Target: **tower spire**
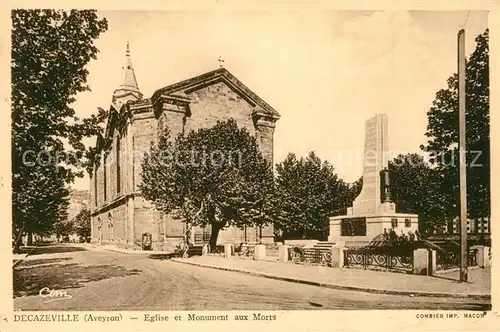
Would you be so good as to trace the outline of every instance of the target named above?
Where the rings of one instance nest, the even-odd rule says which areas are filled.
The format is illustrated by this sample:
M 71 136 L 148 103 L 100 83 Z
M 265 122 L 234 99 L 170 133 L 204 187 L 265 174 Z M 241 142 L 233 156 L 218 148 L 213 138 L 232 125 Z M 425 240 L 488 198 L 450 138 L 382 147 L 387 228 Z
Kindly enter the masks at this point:
M 139 89 L 136 78 L 130 55 L 130 46 L 127 40 L 126 49 L 126 57 L 124 65 L 122 67 L 122 79 L 118 88 L 114 91 L 113 96 L 113 103 L 117 105 L 125 103 L 130 100 L 138 100 L 142 98 L 142 94 Z

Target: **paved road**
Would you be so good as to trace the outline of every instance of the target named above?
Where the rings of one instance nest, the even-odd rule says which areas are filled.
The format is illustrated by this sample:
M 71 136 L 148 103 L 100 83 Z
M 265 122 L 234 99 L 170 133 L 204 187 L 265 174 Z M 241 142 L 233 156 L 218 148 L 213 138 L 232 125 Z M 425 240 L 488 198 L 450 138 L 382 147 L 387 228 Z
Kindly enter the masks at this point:
M 228 272 L 186 265 L 163 259 L 154 259 L 144 255 L 134 255 L 118 253 L 97 249 L 88 250 L 67 246 L 59 246 L 45 250 L 53 253 L 42 253 L 30 256 L 16 267 L 14 274 L 14 309 L 19 310 L 196 310 L 255 310 L 354 309 L 451 309 L 486 310 L 488 305 L 478 301 L 440 298 L 414 298 L 403 296 L 383 295 L 349 291 L 341 291 L 250 276 L 233 272 Z M 39 296 L 39 291 L 44 287 L 59 290 L 65 290 L 71 298 L 46 302 L 54 298 Z

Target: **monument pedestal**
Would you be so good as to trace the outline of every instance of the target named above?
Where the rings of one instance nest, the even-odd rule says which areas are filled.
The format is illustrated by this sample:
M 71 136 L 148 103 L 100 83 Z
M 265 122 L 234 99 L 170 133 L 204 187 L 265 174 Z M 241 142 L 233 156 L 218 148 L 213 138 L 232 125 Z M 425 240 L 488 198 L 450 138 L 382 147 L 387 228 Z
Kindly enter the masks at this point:
M 361 246 L 367 245 L 376 237 L 384 233 L 384 228 L 388 232 L 393 228 L 398 236 L 402 232 L 407 235 L 410 231 L 414 233 L 418 228 L 418 215 L 413 214 L 391 213 L 380 213 L 369 215 L 347 215 L 331 217 L 330 222 L 329 234 L 328 241 L 337 243 L 344 242 L 346 247 Z M 352 229 L 361 231 L 353 234 L 360 234 L 358 235 L 344 235 L 351 234 Z M 364 222 L 364 228 L 362 225 Z M 363 232 L 363 227 L 365 231 Z

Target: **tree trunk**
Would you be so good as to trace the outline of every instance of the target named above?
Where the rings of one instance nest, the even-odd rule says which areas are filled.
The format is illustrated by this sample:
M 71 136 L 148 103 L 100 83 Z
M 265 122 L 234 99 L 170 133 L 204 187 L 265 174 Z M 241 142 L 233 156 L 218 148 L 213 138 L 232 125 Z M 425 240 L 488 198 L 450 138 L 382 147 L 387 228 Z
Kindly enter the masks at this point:
M 212 224 L 211 227 L 211 233 L 209 242 L 210 252 L 213 252 L 215 249 L 217 245 L 217 240 L 219 232 L 221 229 L 221 227 L 220 226 L 216 224 Z
M 191 245 L 191 240 L 190 242 L 191 236 L 191 231 L 192 227 L 190 222 L 186 221 L 185 226 L 186 227 L 185 232 L 185 238 L 183 251 L 182 256 L 183 258 L 187 258 L 189 256 L 188 252 Z
M 22 235 L 24 231 L 24 228 L 22 228 L 18 233 L 14 241 L 14 247 L 13 249 L 14 253 L 20 253 L 21 251 L 20 246 L 21 248 L 22 242 Z
M 33 244 L 33 235 L 30 231 L 27 235 L 27 246 L 32 246 Z

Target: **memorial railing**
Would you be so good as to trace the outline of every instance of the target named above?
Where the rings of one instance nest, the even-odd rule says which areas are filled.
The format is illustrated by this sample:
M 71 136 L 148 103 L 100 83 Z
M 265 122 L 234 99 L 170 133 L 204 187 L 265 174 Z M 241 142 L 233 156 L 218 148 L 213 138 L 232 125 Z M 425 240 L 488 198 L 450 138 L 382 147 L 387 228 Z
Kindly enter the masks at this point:
M 395 247 L 393 246 L 370 246 L 354 248 L 348 248 L 344 249 L 344 266 L 349 267 L 361 267 L 365 269 L 373 268 L 403 272 L 411 272 L 413 269 L 413 245 Z

